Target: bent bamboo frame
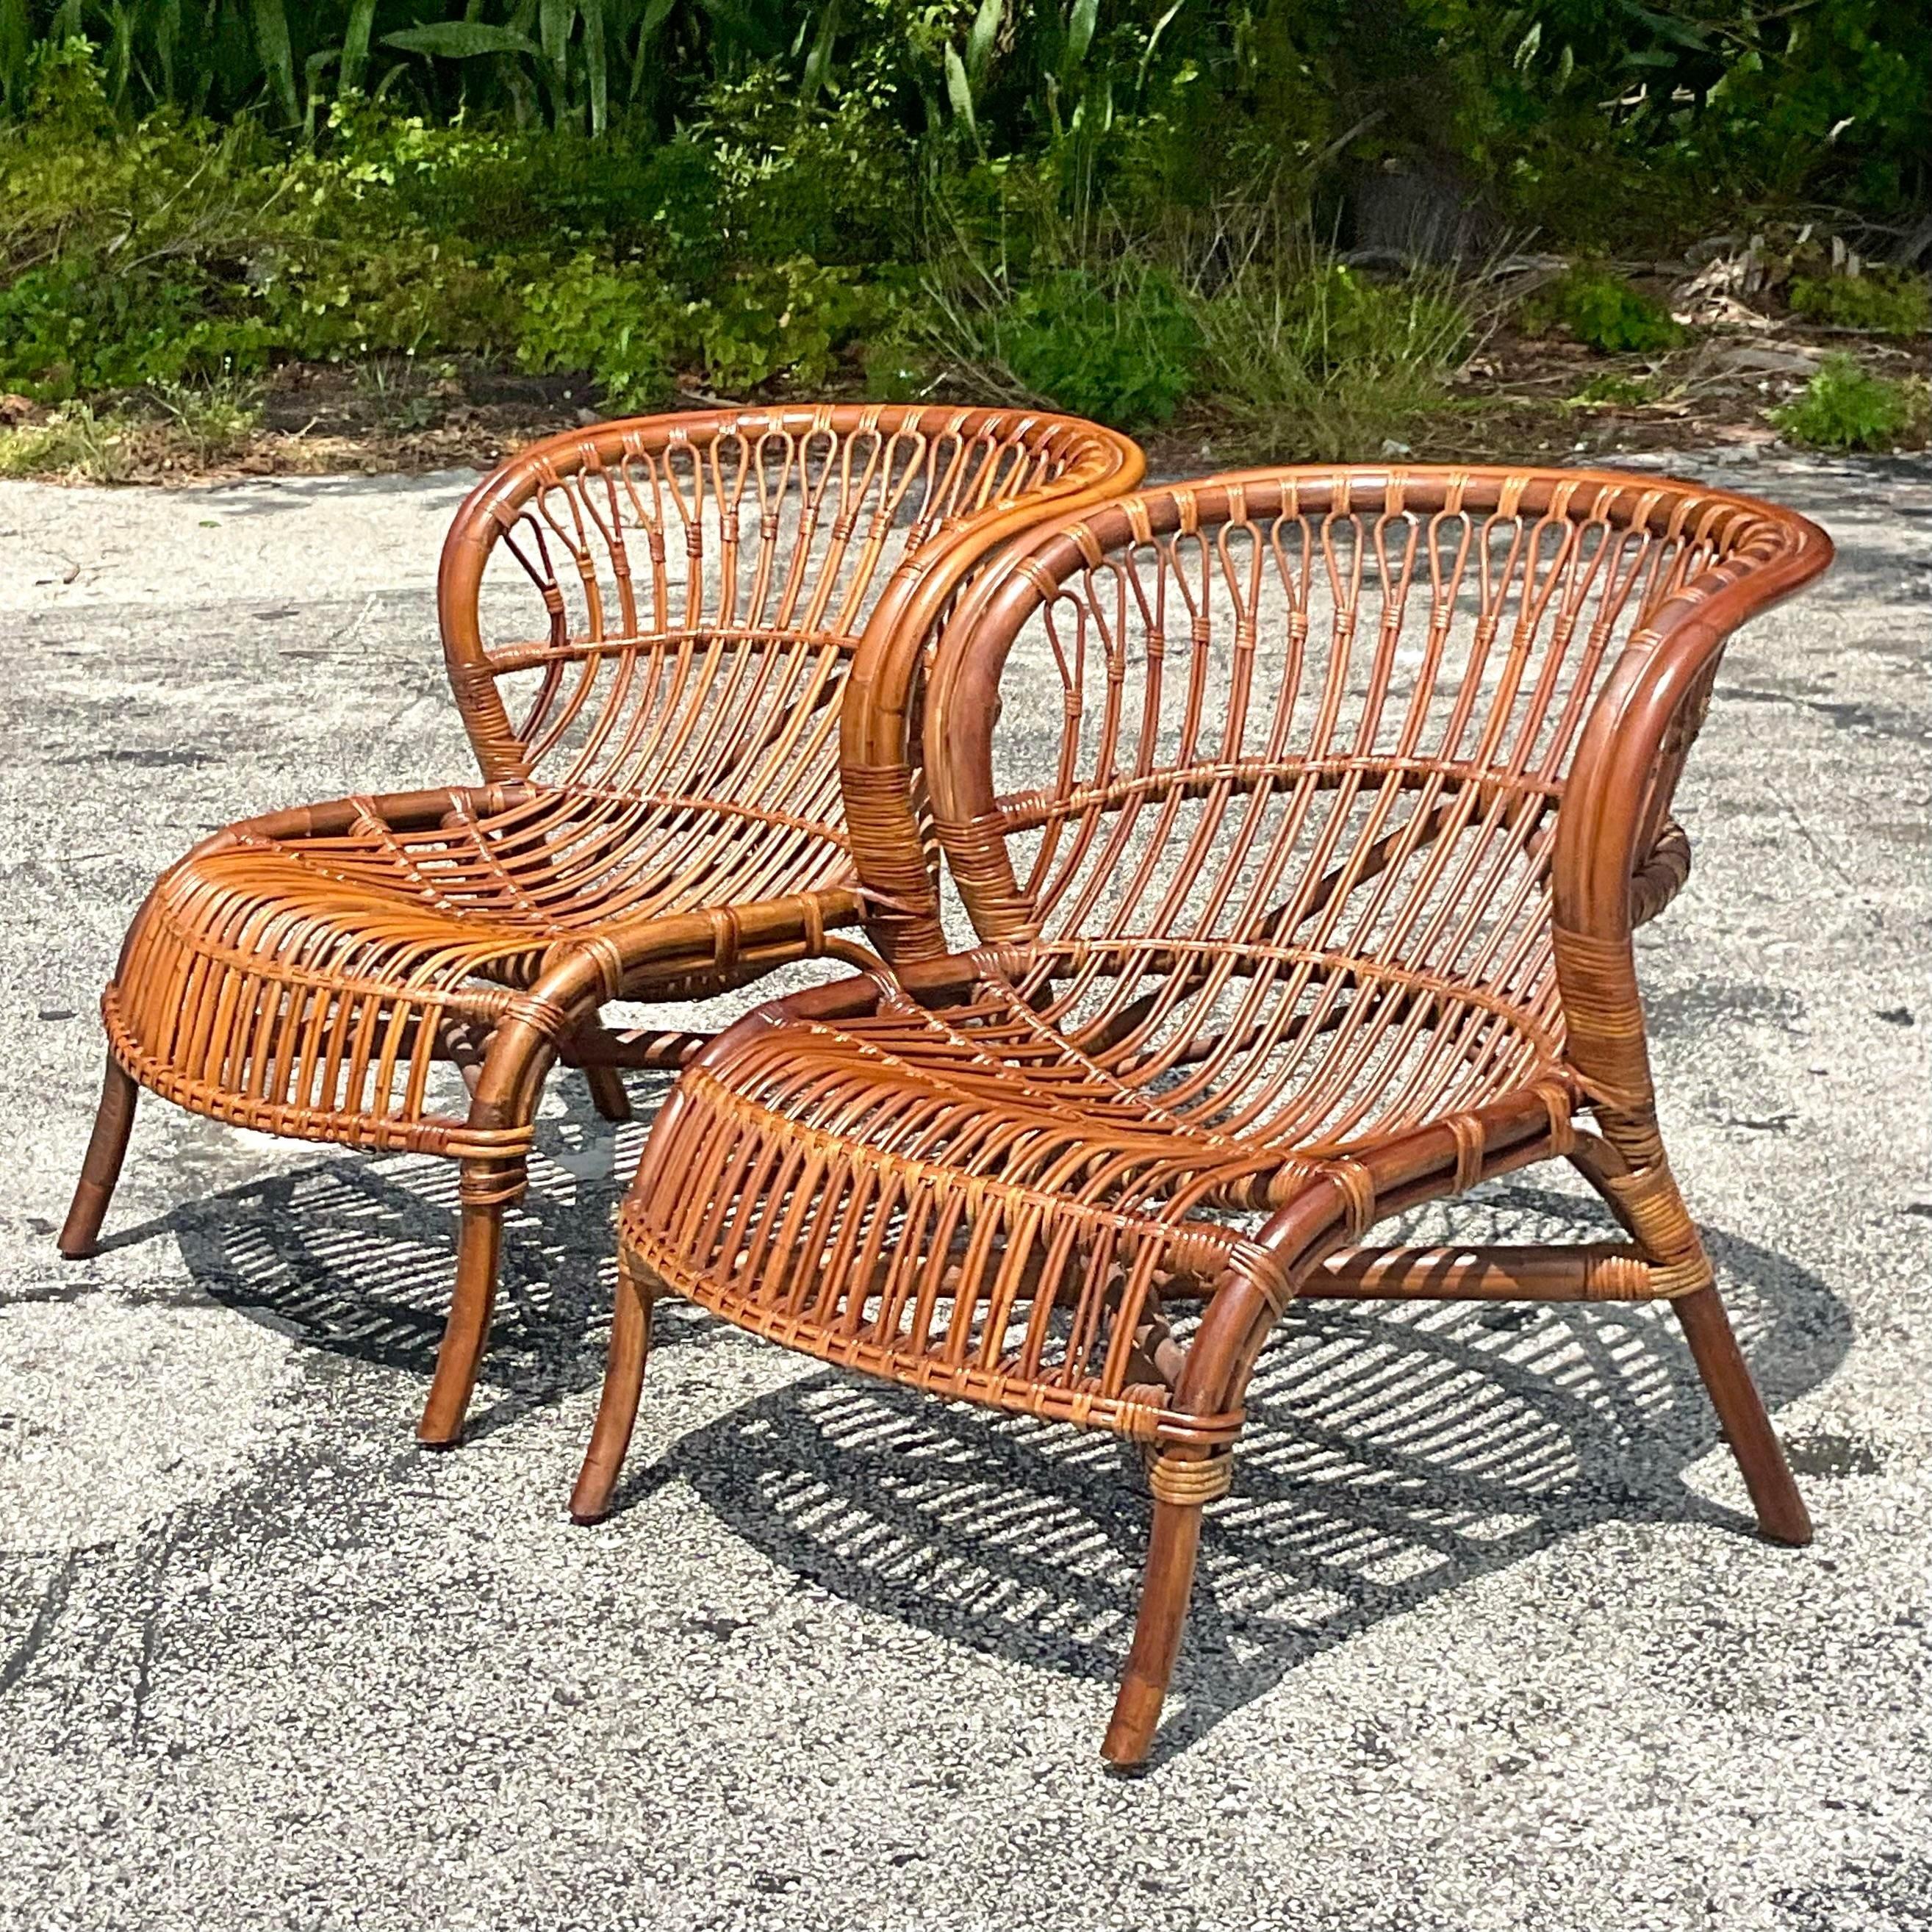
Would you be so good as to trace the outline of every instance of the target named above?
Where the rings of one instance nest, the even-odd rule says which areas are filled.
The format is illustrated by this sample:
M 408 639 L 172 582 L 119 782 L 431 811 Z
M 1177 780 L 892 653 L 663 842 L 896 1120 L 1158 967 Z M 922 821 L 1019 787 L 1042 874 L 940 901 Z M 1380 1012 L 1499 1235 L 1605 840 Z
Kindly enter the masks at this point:
M 420 1436 L 436 1444 L 456 1438 L 488 1332 L 505 1207 L 522 1193 L 541 1084 L 556 1060 L 584 1069 L 601 1112 L 624 1114 L 621 1066 L 681 1064 L 701 1037 L 609 1034 L 596 1016 L 613 999 L 700 998 L 743 985 L 788 960 L 838 952 L 867 911 L 842 820 L 838 771 L 839 700 L 851 662 L 875 632 L 895 634 L 915 588 L 946 602 L 992 548 L 1050 511 L 1095 502 L 1139 480 L 1141 454 L 1125 439 L 1072 419 L 1014 410 L 814 406 L 695 413 L 603 424 L 538 442 L 481 483 L 459 511 L 443 550 L 437 595 L 447 668 L 484 782 L 344 799 L 243 821 L 205 841 L 161 878 L 135 919 L 103 1004 L 111 1065 L 94 1138 L 60 1246 L 70 1256 L 92 1252 L 120 1167 L 136 1082 L 197 1113 L 274 1134 L 459 1160 L 462 1211 L 455 1296 Z M 487 581 L 493 562 L 520 573 L 524 602 L 514 614 Z
M 1144 1606 L 1105 1754 L 1120 1765 L 1145 1757 L 1175 1656 L 1204 1505 L 1227 1488 L 1252 1366 L 1287 1302 L 1300 1294 L 1672 1301 L 1771 1538 L 1804 1540 L 1809 1522 L 1730 1332 L 1659 1135 L 1630 935 L 1682 886 L 1690 850 L 1670 807 L 1730 632 L 1826 566 L 1828 540 L 1796 515 L 1724 492 L 1611 472 L 1310 467 L 1216 477 L 1081 509 L 1011 548 L 957 598 L 927 676 L 906 628 L 856 668 L 846 698 L 844 772 L 858 879 L 896 909 L 880 934 L 896 968 L 758 1008 L 693 1058 L 658 1119 L 620 1222 L 622 1284 L 610 1379 L 572 1508 L 586 1518 L 606 1509 L 640 1386 L 650 1300 L 669 1289 L 790 1347 L 945 1397 L 1120 1432 L 1150 1451 L 1155 1516 Z M 1369 1230 L 1412 1206 L 1550 1156 L 1568 1158 L 1600 1192 L 1628 1239 L 1564 1249 L 1367 1250 Z M 928 824 L 980 942 L 950 951 L 926 880 Z M 1013 712 L 1030 703 L 1042 751 L 1015 765 Z M 916 817 L 914 740 L 921 738 L 929 817 Z

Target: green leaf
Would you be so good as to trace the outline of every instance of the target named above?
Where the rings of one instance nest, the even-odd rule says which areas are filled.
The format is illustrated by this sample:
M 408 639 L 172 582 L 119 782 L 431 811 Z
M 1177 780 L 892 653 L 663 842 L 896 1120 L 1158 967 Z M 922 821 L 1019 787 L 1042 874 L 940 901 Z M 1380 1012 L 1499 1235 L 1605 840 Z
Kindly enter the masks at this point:
M 569 92 L 568 40 L 576 11 L 574 0 L 541 0 L 538 12 L 538 30 L 544 58 L 548 69 L 552 124 L 554 128 L 562 128 L 572 110 Z
M 340 52 L 339 49 L 328 48 L 310 55 L 305 64 L 305 106 L 304 121 L 304 140 L 313 142 L 316 114 L 320 100 L 320 83 L 323 73 L 329 65 L 337 62 Z
M 944 49 L 944 62 L 948 98 L 956 116 L 964 123 L 976 146 L 980 139 L 974 112 L 971 88 L 965 67 L 956 49 L 949 43 Z
M 161 97 L 171 103 L 176 100 L 174 56 L 180 33 L 182 0 L 165 0 L 156 10 L 153 24 L 154 46 L 161 73 Z
M 339 80 L 340 90 L 345 93 L 360 88 L 367 62 L 376 0 L 354 0 L 344 32 Z
M 602 136 L 607 130 L 608 97 L 604 0 L 579 0 L 584 22 L 586 74 L 589 88 L 590 131 L 593 137 Z
M 539 32 L 544 55 L 556 76 L 560 103 L 567 78 L 568 42 L 576 10 L 575 0 L 542 0 L 539 10 Z
M 1066 68 L 1070 73 L 1078 67 L 1091 44 L 1096 25 L 1098 0 L 1075 0 L 1068 32 Z
M 801 90 L 801 105 L 808 105 L 822 89 L 829 75 L 834 38 L 837 31 L 841 0 L 828 0 L 821 15 L 818 31 L 805 65 Z
M 498 53 L 535 55 L 539 51 L 527 37 L 514 29 L 475 22 L 465 22 L 434 24 L 403 30 L 383 36 L 381 44 L 433 58 L 464 58 Z
M 253 13 L 255 40 L 259 58 L 274 87 L 287 123 L 292 124 L 300 119 L 300 107 L 287 22 L 281 0 L 254 0 Z
M 34 29 L 26 0 L 0 0 L 0 94 L 11 107 L 25 103 L 28 59 L 34 39 Z
M 1640 4 L 1640 0 L 1619 0 L 1619 10 L 1660 38 L 1672 43 L 1688 52 L 1708 52 L 1711 43 L 1708 32 L 1699 22 L 1684 20 Z
M 637 42 L 632 58 L 629 97 L 634 104 L 640 92 L 646 64 L 645 58 L 651 40 L 676 3 L 676 0 L 649 0 L 639 27 Z
M 1152 30 L 1139 64 L 1137 78 L 1137 94 L 1144 94 L 1150 69 L 1156 50 L 1163 33 L 1186 3 L 1186 0 L 1173 0 L 1173 3 L 1160 17 Z
M 969 32 L 964 71 L 974 87 L 982 86 L 988 68 L 994 42 L 1004 14 L 1004 0 L 982 0 Z M 969 110 L 964 116 L 970 124 L 972 118 Z

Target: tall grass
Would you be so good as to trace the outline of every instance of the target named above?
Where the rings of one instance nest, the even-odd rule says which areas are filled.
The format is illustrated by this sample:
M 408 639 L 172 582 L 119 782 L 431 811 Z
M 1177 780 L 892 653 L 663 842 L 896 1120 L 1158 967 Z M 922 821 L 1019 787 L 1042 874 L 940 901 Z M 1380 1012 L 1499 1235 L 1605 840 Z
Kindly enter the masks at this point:
M 1266 460 L 1358 459 L 1379 454 L 1384 442 L 1412 431 L 1417 420 L 1444 403 L 1447 379 L 1475 346 L 1492 320 L 1480 308 L 1480 283 L 1442 269 L 1414 267 L 1398 277 L 1372 278 L 1342 262 L 1305 223 L 1286 223 L 1274 209 L 1238 209 L 1195 258 L 1189 283 L 1192 306 L 1203 338 L 1201 386 L 1255 458 Z
M 928 339 L 955 382 L 994 398 L 1045 402 L 1134 428 L 1160 424 L 1188 410 L 1213 415 L 1225 447 L 1258 460 L 1343 460 L 1374 455 L 1447 401 L 1447 381 L 1491 326 L 1477 280 L 1420 267 L 1397 277 L 1370 277 L 1346 266 L 1300 214 L 1292 185 L 1232 201 L 1198 218 L 1138 232 L 1103 202 L 1081 205 L 1060 220 L 1031 210 L 1022 249 L 1000 224 L 975 227 L 940 202 L 939 227 L 926 248 Z

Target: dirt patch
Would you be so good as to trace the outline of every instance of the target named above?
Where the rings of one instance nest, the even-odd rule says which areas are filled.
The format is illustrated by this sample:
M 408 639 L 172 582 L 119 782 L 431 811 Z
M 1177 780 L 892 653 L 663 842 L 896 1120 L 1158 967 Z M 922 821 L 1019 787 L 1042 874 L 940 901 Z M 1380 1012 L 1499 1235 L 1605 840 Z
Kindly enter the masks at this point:
M 1932 337 L 1899 340 L 1788 322 L 1699 333 L 1684 346 L 1660 357 L 1604 355 L 1563 338 L 1498 330 L 1457 373 L 1443 404 L 1364 458 L 1548 464 L 1682 449 L 1771 448 L 1778 440 L 1768 413 L 1799 392 L 1825 354 L 1849 348 L 1868 366 L 1886 376 L 1932 377 Z M 494 465 L 529 441 L 603 415 L 589 377 L 525 376 L 482 363 L 421 364 L 394 357 L 354 363 L 293 363 L 277 369 L 250 402 L 247 421 L 220 430 L 147 414 L 138 396 L 97 399 L 98 444 L 71 457 L 56 450 L 36 470 L 51 479 L 171 484 L 254 476 L 427 472 Z M 1154 475 L 1184 473 L 1259 460 L 1252 430 L 1208 405 L 1142 436 Z M 856 368 L 816 393 L 841 400 L 860 399 Z M 6 426 L 29 428 L 48 414 L 26 404 Z M 700 409 L 715 400 L 693 390 L 668 406 Z M 940 390 L 934 400 L 975 400 Z
M 1415 422 L 1402 442 L 1380 453 L 1426 461 L 1564 464 L 1646 452 L 1751 448 L 1768 452 L 1780 442 L 1769 412 L 1798 394 L 1826 354 L 1850 350 L 1864 365 L 1886 376 L 1932 379 L 1932 338 L 1892 338 L 1786 322 L 1774 327 L 1701 333 L 1681 348 L 1657 358 L 1601 354 L 1565 338 L 1498 330 L 1457 374 L 1444 406 Z M 1156 475 L 1249 460 L 1239 428 L 1205 412 L 1143 437 Z M 1902 446 L 1924 447 L 1922 428 Z

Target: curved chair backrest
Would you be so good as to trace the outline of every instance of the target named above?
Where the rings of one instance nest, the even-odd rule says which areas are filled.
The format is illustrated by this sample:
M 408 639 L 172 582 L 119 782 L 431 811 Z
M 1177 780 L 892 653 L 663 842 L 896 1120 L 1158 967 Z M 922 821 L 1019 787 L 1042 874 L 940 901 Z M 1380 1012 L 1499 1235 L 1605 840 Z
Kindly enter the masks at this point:
M 462 506 L 445 545 L 438 585 L 446 662 L 466 726 L 487 777 L 583 787 L 608 794 L 728 796 L 815 820 L 836 815 L 838 698 L 856 644 L 896 580 L 952 557 L 961 571 L 1009 528 L 1138 481 L 1139 452 L 1122 439 L 1076 420 L 1012 410 L 819 406 L 702 412 L 599 424 L 536 443 L 483 482 Z
M 1162 970 L 1189 980 L 1188 1023 L 1203 1029 L 1210 993 L 1256 1024 L 1357 961 L 1398 971 L 1410 1012 L 1451 986 L 1556 1040 L 1568 1006 L 1572 1044 L 1622 992 L 1630 925 L 1659 908 L 1688 866 L 1669 804 L 1730 630 L 1826 567 L 1829 540 L 1792 512 L 1683 483 L 1609 472 L 1309 468 L 1244 473 L 1126 497 L 1046 525 L 970 587 L 944 632 L 929 677 L 923 743 L 936 833 L 972 922 L 986 942 L 1048 941 L 1067 972 L 1108 982 L 1118 1024 L 1128 980 Z M 1621 1047 L 1594 1057 L 1634 1096 L 1645 1081 Z

